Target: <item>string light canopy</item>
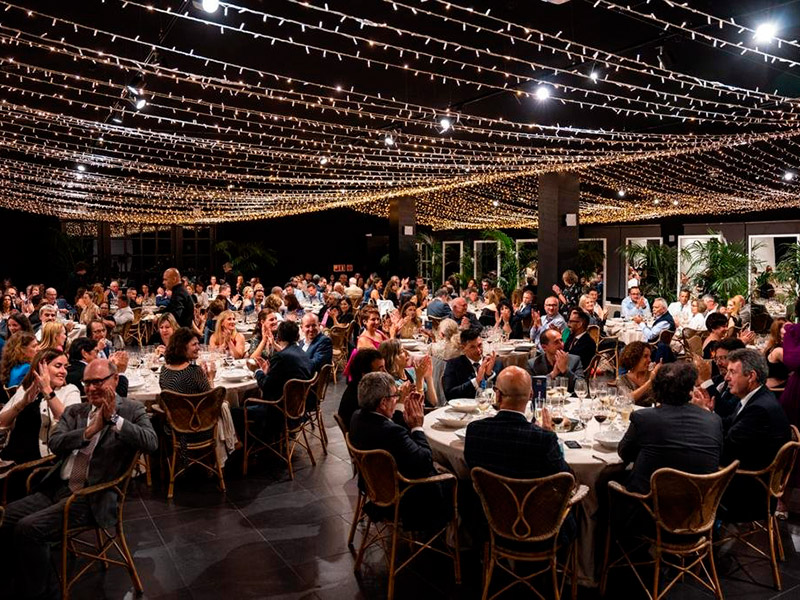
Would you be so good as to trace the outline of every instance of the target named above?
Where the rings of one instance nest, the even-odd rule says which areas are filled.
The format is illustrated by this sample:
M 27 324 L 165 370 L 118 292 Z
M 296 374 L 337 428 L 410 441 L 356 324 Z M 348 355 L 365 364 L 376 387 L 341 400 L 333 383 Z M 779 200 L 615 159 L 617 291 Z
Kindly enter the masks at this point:
M 670 0 L 651 0 L 646 8 L 603 0 L 572 4 L 580 19 L 556 5 L 533 3 L 523 11 L 508 1 L 470 5 L 463 0 L 382 0 L 371 3 L 293 0 L 248 4 L 209 0 L 90 0 L 33 6 L 0 0 L 0 206 L 75 220 L 157 225 L 186 225 L 269 218 L 342 207 L 387 216 L 391 199 L 410 195 L 417 200 L 417 221 L 434 229 L 537 226 L 537 176 L 550 171 L 574 171 L 582 177 L 581 221 L 587 223 L 643 220 L 683 214 L 731 213 L 799 206 L 796 171 L 800 162 L 799 94 L 785 75 L 798 70 L 797 41 L 786 38 L 779 21 L 745 21 L 735 13 L 714 15 Z

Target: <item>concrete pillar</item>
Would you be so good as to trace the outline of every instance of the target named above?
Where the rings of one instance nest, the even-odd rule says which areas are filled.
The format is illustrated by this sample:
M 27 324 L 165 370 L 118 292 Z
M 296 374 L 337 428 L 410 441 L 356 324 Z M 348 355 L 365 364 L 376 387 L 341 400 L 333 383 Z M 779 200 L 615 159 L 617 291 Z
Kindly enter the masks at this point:
M 538 235 L 538 279 L 537 300 L 541 305 L 547 296 L 552 295 L 552 287 L 555 282 L 562 287 L 561 273 L 566 270 L 575 268 L 577 259 L 579 234 L 578 219 L 580 184 L 578 176 L 572 173 L 550 172 L 539 176 L 538 214 L 539 218 Z M 567 225 L 567 215 L 574 215 L 574 224 Z
M 415 198 L 408 196 L 403 196 L 390 199 L 389 228 L 389 241 L 390 271 L 387 275 L 396 274 L 402 277 L 414 277 L 416 273 L 416 257 L 415 236 L 416 232 L 415 217 Z

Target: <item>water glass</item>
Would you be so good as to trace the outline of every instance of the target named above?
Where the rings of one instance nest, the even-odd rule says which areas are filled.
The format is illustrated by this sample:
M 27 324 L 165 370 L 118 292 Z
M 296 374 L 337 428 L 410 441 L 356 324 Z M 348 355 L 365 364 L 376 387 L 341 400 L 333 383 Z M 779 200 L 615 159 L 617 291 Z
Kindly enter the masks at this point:
M 587 383 L 585 379 L 579 379 L 575 381 L 574 391 L 577 397 L 583 401 L 587 397 L 588 393 L 588 387 Z
M 587 399 L 582 399 L 577 415 L 584 428 L 583 443 L 590 443 L 591 441 L 588 432 L 588 425 L 594 415 L 594 409 L 591 401 Z

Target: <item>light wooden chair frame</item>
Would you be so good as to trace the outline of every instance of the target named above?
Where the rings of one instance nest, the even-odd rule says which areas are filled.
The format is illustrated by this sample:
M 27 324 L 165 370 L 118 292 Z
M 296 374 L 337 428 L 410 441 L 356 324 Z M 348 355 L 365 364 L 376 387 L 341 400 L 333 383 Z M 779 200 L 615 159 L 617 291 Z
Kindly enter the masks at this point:
M 326 396 L 328 387 L 335 371 L 333 363 L 322 366 L 316 377 L 316 381 L 312 389 L 316 397 L 316 405 L 314 411 L 307 411 L 307 416 L 311 429 L 309 434 L 320 441 L 324 454 L 327 455 L 328 438 L 325 428 L 321 406 Z
M 347 545 L 350 550 L 354 550 L 353 542 L 355 537 L 355 533 L 358 525 L 366 516 L 363 512 L 363 507 L 366 501 L 366 497 L 363 490 L 359 487 L 357 500 L 349 532 Z M 341 416 L 335 412 L 334 419 L 342 432 L 343 436 L 347 436 L 349 429 L 345 424 Z M 351 459 L 354 477 L 358 475 L 358 471 L 356 463 L 350 450 L 349 444 L 347 444 L 348 452 Z

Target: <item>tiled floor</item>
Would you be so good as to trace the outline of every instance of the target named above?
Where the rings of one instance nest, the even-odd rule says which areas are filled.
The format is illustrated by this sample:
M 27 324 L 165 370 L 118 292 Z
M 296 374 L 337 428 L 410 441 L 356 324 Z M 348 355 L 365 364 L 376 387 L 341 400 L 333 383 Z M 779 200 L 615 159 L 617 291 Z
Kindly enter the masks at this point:
M 226 473 L 227 495 L 218 491 L 214 481 L 199 473 L 177 482 L 174 501 L 167 502 L 164 488 L 157 483 L 150 490 L 141 479 L 133 482 L 126 510 L 126 532 L 148 599 L 214 599 L 218 598 L 327 599 L 385 598 L 386 572 L 381 556 L 374 552 L 357 577 L 353 572 L 354 558 L 345 546 L 356 489 L 344 442 L 330 415 L 335 411 L 343 384 L 330 387 L 325 407 L 330 439 L 329 456 L 322 456 L 318 442 L 313 446 L 318 464 L 313 468 L 301 450 L 295 462 L 296 476 L 293 482 L 277 462 L 266 461 L 255 464 L 247 478 L 241 478 L 239 465 L 231 465 Z M 717 562 L 726 599 L 800 598 L 800 522 L 781 527 L 787 559 L 782 565 L 784 592 L 774 592 L 768 567 L 736 552 L 723 554 Z M 397 578 L 396 598 L 480 598 L 481 572 L 477 552 L 463 553 L 463 584 L 454 586 L 450 561 L 429 553 Z M 73 598 L 131 598 L 133 590 L 125 570 L 115 567 L 106 571 L 94 570 L 75 586 Z M 607 598 L 643 598 L 631 576 L 621 571 L 613 575 Z M 711 598 L 709 594 L 686 582 L 675 589 L 669 597 L 682 599 Z M 595 590 L 580 588 L 580 600 L 597 598 Z M 505 597 L 524 598 L 533 596 L 520 591 Z

